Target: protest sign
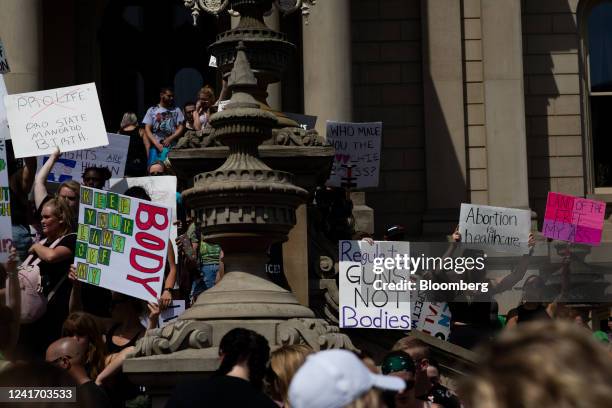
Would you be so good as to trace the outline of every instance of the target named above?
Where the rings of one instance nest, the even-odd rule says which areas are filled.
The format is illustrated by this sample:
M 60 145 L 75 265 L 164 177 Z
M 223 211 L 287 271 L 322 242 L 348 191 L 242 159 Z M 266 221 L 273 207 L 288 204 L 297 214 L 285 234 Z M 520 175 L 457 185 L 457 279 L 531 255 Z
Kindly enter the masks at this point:
M 547 201 L 542 234 L 549 238 L 576 243 L 581 243 L 591 245 L 598 245 L 601 241 L 605 215 L 606 203 L 602 201 L 591 200 L 553 192 L 549 192 Z
M 443 340 L 447 340 L 450 333 L 450 326 L 451 314 L 447 303 L 443 302 L 432 302 L 426 301 L 424 291 L 413 293 L 414 302 L 411 305 L 411 328 L 425 333 Z
M 531 225 L 531 212 L 528 210 L 524 210 L 500 207 L 495 207 L 462 203 L 460 213 L 459 228 L 462 238 L 462 242 L 489 245 L 494 246 L 502 251 L 511 252 L 524 252 L 527 247 Z
M 167 325 L 173 323 L 186 309 L 184 300 L 173 300 L 168 308 L 160 312 L 158 325 L 157 328 L 162 328 Z M 144 315 L 140 317 L 140 321 L 143 327 L 149 327 L 149 320 L 148 315 Z
M 0 139 L 5 140 L 10 139 L 10 134 L 8 124 L 7 116 L 4 101 L 4 96 L 8 95 L 6 86 L 4 80 L 3 74 L 0 74 Z
M 6 262 L 8 259 L 9 252 L 12 245 L 12 236 L 11 215 L 8 172 L 6 154 L 6 147 L 4 139 L 0 139 L 0 262 Z
M 9 95 L 5 96 L 4 100 L 16 158 L 38 156 L 52 153 L 57 146 L 63 152 L 87 149 L 107 145 L 108 139 L 99 103 L 95 83 L 89 83 L 81 85 L 27 93 Z
M 82 184 L 82 175 L 85 169 L 89 167 L 99 167 L 108 168 L 113 178 L 121 178 L 124 174 L 130 140 L 128 136 L 117 134 L 108 133 L 109 145 L 101 147 L 68 152 L 63 153 L 51 170 L 51 171 L 46 181 L 61 183 L 68 180 L 74 180 Z M 39 168 L 48 160 L 49 156 L 39 156 L 38 161 Z M 109 187 L 108 180 L 106 187 Z
M 150 196 L 152 201 L 172 209 L 172 224 L 170 236 L 175 254 L 178 254 L 175 240 L 178 235 L 177 226 L 174 224 L 178 217 L 177 206 L 177 178 L 174 176 L 156 176 L 152 177 L 144 177 L 117 179 L 110 179 L 110 189 L 112 192 L 123 193 L 129 188 L 135 186 L 139 186 L 144 188 Z
M 6 55 L 6 51 L 2 42 L 0 38 L 0 74 L 5 74 L 10 72 L 10 68 L 8 62 L 7 56 Z
M 93 188 L 81 187 L 77 237 L 74 262 L 78 279 L 85 282 L 148 301 L 157 302 L 162 290 L 172 216 L 172 210 L 159 204 Z
M 372 245 L 363 241 L 340 241 L 339 254 L 339 320 L 341 328 L 367 328 L 409 330 L 411 326 L 410 319 L 410 292 L 403 285 L 410 277 L 409 270 L 387 269 L 381 273 L 375 274 L 373 270 L 374 258 L 382 258 L 393 257 L 397 254 L 409 254 L 409 242 L 376 242 Z M 394 283 L 394 287 L 379 288 L 382 283 Z
M 346 123 L 327 121 L 327 141 L 335 147 L 335 156 L 332 167 L 332 172 L 326 185 L 335 187 L 354 188 L 360 188 L 377 187 L 379 180 L 382 122 L 366 123 Z

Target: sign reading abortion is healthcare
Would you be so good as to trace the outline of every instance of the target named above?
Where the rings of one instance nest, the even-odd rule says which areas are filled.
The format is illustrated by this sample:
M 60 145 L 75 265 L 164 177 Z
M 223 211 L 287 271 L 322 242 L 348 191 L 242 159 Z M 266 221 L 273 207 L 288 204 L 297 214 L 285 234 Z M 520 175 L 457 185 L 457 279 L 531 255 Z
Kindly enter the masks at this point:
M 86 149 L 108 145 L 108 139 L 98 99 L 95 82 L 81 85 L 27 93 L 8 95 L 4 97 L 5 106 L 16 158 L 38 156 L 52 153 L 57 146 L 62 152 Z
M 460 212 L 459 231 L 462 237 L 462 242 L 467 243 L 490 245 L 499 248 L 500 251 L 515 252 L 523 252 L 526 250 L 531 226 L 531 212 L 528 210 L 524 210 L 500 207 L 495 207 L 462 203 Z
M 340 241 L 339 254 L 340 263 L 339 296 L 340 304 L 339 319 L 341 328 L 365 328 L 411 330 L 410 315 L 410 296 L 405 284 L 411 278 L 408 270 L 389 269 L 385 268 L 382 273 L 374 274 L 374 258 L 393 258 L 397 254 L 409 254 L 409 242 L 375 242 L 373 246 L 364 241 Z
M 81 187 L 79 213 L 79 221 L 75 251 L 75 263 L 78 279 L 85 282 L 148 301 L 155 302 L 161 296 L 172 216 L 172 210 L 151 202 L 97 189 Z

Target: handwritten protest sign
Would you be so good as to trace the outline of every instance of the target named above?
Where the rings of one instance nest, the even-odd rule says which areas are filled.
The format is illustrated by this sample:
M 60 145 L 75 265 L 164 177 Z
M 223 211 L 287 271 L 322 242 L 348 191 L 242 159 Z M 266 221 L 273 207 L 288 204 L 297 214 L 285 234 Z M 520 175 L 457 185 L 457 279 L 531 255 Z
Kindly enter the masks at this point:
M 524 210 L 500 207 L 495 207 L 462 203 L 460 212 L 459 229 L 464 243 L 473 243 L 491 245 L 496 247 L 503 251 L 510 252 L 524 252 L 527 247 L 531 225 L 531 212 L 528 210 Z
M 168 308 L 160 312 L 158 326 L 160 328 L 162 328 L 169 324 L 170 324 L 177 320 L 178 318 L 186 309 L 184 300 L 173 300 Z M 149 327 L 149 320 L 148 316 L 141 316 L 140 320 L 141 324 L 145 327 Z
M 38 156 L 52 153 L 57 146 L 63 152 L 87 149 L 107 145 L 108 139 L 99 103 L 95 83 L 89 83 L 81 85 L 27 93 L 9 95 L 4 97 L 8 120 L 13 142 L 13 147 L 16 158 Z
M 3 44 L 1 40 L 0 41 L 0 74 L 5 74 L 10 72 L 10 69 L 6 53 L 6 51 Z
M 376 242 L 372 245 L 362 241 L 340 241 L 339 254 L 339 267 L 340 271 L 339 286 L 339 320 L 341 328 L 367 328 L 409 330 L 411 326 L 410 319 L 410 292 L 403 287 L 380 289 L 375 281 L 379 281 L 401 285 L 403 281 L 408 281 L 411 273 L 406 270 L 388 269 L 379 274 L 374 274 L 373 267 L 374 259 L 382 257 L 393 257 L 397 254 L 409 254 L 409 242 Z
M 382 122 L 366 123 L 346 123 L 327 121 L 327 140 L 335 147 L 335 156 L 332 168 L 332 173 L 326 185 L 335 187 L 360 188 L 377 187 L 379 180 Z
M 6 86 L 4 80 L 3 74 L 0 74 L 0 139 L 5 140 L 10 139 L 10 136 L 6 111 L 4 101 L 4 96 L 8 95 Z
M 450 333 L 450 324 L 451 314 L 447 303 L 443 302 L 430 302 L 426 300 L 426 292 L 420 291 L 413 295 L 414 301 L 411 305 L 412 317 L 412 329 L 420 331 L 443 340 L 447 340 Z
M 89 167 L 104 167 L 110 170 L 112 177 L 117 178 L 123 177 L 128 153 L 129 143 L 129 136 L 108 133 L 109 145 L 101 147 L 68 152 L 64 152 L 53 167 L 48 177 L 47 181 L 60 183 L 69 180 L 74 180 L 82 184 L 82 175 L 85 169 Z M 49 156 L 39 157 L 38 162 L 39 168 L 48 160 Z
M 178 254 L 175 240 L 178 235 L 177 226 L 173 224 L 177 219 L 177 178 L 174 176 L 156 176 L 152 177 L 143 177 L 119 179 L 110 179 L 110 190 L 114 192 L 121 193 L 134 186 L 139 186 L 145 189 L 153 201 L 172 209 L 172 224 L 170 236 L 175 254 Z
M 0 262 L 6 262 L 8 259 L 9 251 L 12 244 L 12 238 L 11 215 L 8 172 L 6 154 L 6 147 L 4 139 L 0 139 Z
M 553 192 L 549 192 L 547 202 L 542 233 L 545 236 L 553 239 L 592 245 L 598 245 L 601 241 L 606 206 L 605 202 L 576 197 Z
M 172 216 L 172 210 L 157 203 L 142 200 L 115 193 L 81 186 L 77 238 L 75 249 L 75 260 L 76 272 L 79 280 L 148 301 L 156 302 L 161 295 L 167 255 L 168 242 Z

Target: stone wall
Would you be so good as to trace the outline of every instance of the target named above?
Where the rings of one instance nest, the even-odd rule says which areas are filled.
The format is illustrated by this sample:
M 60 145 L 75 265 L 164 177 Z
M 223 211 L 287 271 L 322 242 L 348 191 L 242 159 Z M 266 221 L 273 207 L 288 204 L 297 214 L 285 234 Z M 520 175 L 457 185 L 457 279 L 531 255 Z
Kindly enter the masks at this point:
M 411 235 L 420 235 L 422 214 L 425 208 L 426 195 L 423 114 L 422 59 L 421 50 L 421 13 L 419 0 L 351 0 L 353 83 L 353 105 L 355 121 L 383 121 L 382 162 L 379 188 L 366 193 L 366 204 L 375 209 L 375 230 L 379 236 L 387 224 L 400 223 L 406 226 Z
M 581 196 L 585 194 L 583 143 L 583 132 L 581 113 L 581 71 L 579 53 L 579 37 L 576 18 L 577 0 L 539 0 L 522 2 L 522 22 L 525 86 L 525 107 L 526 111 L 529 170 L 529 188 L 530 206 L 542 219 L 548 190 Z

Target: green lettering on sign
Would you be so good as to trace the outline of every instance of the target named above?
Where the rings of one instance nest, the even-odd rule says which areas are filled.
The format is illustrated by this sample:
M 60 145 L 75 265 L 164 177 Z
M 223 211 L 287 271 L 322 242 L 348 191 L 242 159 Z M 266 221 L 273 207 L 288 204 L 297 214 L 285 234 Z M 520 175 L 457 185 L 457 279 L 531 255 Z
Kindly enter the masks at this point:
M 104 229 L 108 228 L 109 216 L 109 214 L 107 213 L 99 212 L 98 215 L 98 221 L 97 226 L 100 228 Z
M 98 256 L 98 249 L 90 247 L 89 246 L 87 253 L 87 257 L 86 259 L 89 264 L 97 264 Z
M 115 235 L 113 239 L 113 251 L 117 252 L 122 253 L 124 252 L 125 242 L 125 238 L 119 235 Z
M 119 197 L 117 194 L 108 192 L 110 193 L 107 193 L 107 208 L 110 209 L 117 211 L 119 207 Z
M 99 268 L 91 267 L 90 266 L 87 280 L 88 282 L 95 285 L 99 285 L 100 281 L 101 274 L 101 270 Z
M 119 206 L 119 213 L 124 214 L 129 214 L 130 212 L 131 199 L 124 197 L 120 197 Z
M 102 233 L 102 241 L 101 245 L 105 247 L 111 248 L 113 244 L 113 232 L 109 230 L 103 230 Z
M 89 208 L 85 208 L 84 211 L 84 223 L 86 224 L 95 226 L 97 221 L 96 216 L 96 210 Z
M 78 279 L 82 280 L 86 280 L 87 279 L 88 271 L 88 265 L 84 263 L 77 263 L 77 275 Z
M 110 214 L 109 217 L 109 229 L 119 231 L 121 227 L 121 216 L 117 214 Z
M 106 194 L 104 193 L 95 192 L 95 199 L 94 206 L 99 209 L 106 209 Z
M 92 190 L 91 190 L 87 188 L 81 187 L 80 193 L 81 195 L 81 204 L 91 205 L 92 203 Z
M 90 232 L 89 243 L 93 245 L 99 246 L 101 241 L 101 232 L 103 232 L 99 229 L 91 228 Z
M 84 242 L 78 241 L 77 242 L 75 248 L 75 257 L 83 259 L 86 259 L 88 247 L 88 244 Z
M 77 235 L 77 239 L 83 241 L 88 241 L 89 235 L 89 228 L 88 226 L 83 224 L 79 224 L 78 229 Z
M 100 264 L 108 266 L 110 262 L 111 252 L 109 249 L 105 248 L 100 248 L 99 251 L 99 256 L 98 261 Z
M 134 222 L 132 219 L 126 218 L 122 218 L 121 232 L 126 235 L 131 236 L 133 232 Z

